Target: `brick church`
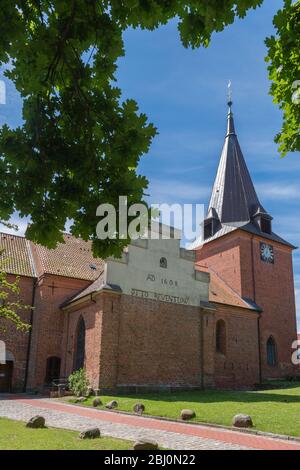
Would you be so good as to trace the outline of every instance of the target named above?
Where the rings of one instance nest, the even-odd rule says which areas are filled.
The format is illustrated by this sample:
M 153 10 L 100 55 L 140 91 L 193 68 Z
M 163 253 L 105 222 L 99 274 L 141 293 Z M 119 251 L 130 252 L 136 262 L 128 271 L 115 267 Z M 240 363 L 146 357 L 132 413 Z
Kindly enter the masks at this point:
M 103 391 L 134 391 L 138 390 L 216 387 L 221 388 L 250 388 L 266 379 L 284 377 L 295 373 L 291 361 L 291 344 L 297 337 L 292 258 L 293 246 L 272 231 L 272 217 L 264 208 L 258 198 L 246 165 L 235 131 L 231 106 L 229 102 L 227 132 L 204 226 L 204 242 L 195 251 L 188 251 L 180 247 L 180 241 L 175 237 L 169 240 L 140 239 L 132 242 L 124 252 L 121 259 L 93 259 L 91 244 L 67 234 L 63 235 L 66 242 L 51 250 L 32 243 L 23 237 L 1 233 L 0 244 L 8 258 L 7 271 L 11 279 L 20 276 L 21 299 L 33 308 L 22 315 L 31 325 L 30 333 L 23 334 L 9 325 L 6 334 L 0 333 L 6 344 L 6 364 L 0 364 L 0 391 L 40 390 L 48 386 L 54 379 L 66 377 L 74 370 L 84 366 L 92 386 Z

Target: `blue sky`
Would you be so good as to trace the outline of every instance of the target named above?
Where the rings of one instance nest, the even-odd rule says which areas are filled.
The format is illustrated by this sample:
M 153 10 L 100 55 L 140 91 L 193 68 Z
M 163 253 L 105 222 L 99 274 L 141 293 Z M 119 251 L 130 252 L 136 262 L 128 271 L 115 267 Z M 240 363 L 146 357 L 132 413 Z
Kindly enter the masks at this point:
M 249 12 L 246 19 L 238 21 L 221 33 L 214 35 L 209 49 L 187 50 L 181 45 L 175 20 L 153 32 L 130 30 L 125 33 L 126 56 L 119 61 L 118 84 L 123 89 L 123 98 L 134 98 L 138 103 L 140 108 L 158 128 L 159 134 L 154 141 L 148 154 L 141 159 L 140 172 L 146 175 L 150 182 L 149 192 L 152 202 L 207 203 L 224 140 L 227 108 L 226 101 L 227 80 L 232 79 L 235 123 L 241 147 L 263 206 L 274 216 L 274 231 L 300 247 L 299 223 L 300 207 L 300 187 L 299 183 L 300 163 L 299 153 L 280 159 L 273 137 L 281 127 L 281 112 L 277 109 L 268 93 L 269 85 L 265 60 L 266 50 L 263 39 L 273 32 L 272 19 L 275 13 L 282 5 L 282 0 L 266 0 L 261 8 Z M 7 83 L 7 104 L 0 106 L 0 126 L 5 122 L 12 126 L 20 123 L 21 113 L 20 101 L 12 85 Z M 295 252 L 294 259 L 296 295 L 298 299 L 300 320 L 300 253 Z

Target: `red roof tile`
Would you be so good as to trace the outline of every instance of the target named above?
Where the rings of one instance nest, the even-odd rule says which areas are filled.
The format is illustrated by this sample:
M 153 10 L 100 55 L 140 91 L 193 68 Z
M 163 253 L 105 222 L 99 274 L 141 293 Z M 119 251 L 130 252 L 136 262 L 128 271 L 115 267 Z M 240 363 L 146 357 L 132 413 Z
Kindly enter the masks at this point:
M 236 292 L 216 273 L 209 270 L 211 278 L 209 290 L 209 301 L 222 304 L 244 308 L 253 310 L 257 310 L 255 307 L 245 300 Z
M 53 274 L 68 277 L 89 280 L 93 281 L 98 278 L 103 270 L 104 262 L 101 258 L 94 258 L 92 252 L 92 242 L 83 240 L 75 237 L 69 234 L 64 234 L 64 239 L 65 243 L 59 243 L 55 249 L 49 249 L 43 246 L 31 243 L 31 245 L 39 274 L 40 275 L 44 273 Z
M 4 249 L 3 253 L 0 257 L 1 268 L 7 272 L 11 274 L 21 275 L 25 276 L 34 277 L 35 273 L 34 266 L 31 254 L 29 243 L 24 237 L 4 233 L 0 233 L 0 249 Z

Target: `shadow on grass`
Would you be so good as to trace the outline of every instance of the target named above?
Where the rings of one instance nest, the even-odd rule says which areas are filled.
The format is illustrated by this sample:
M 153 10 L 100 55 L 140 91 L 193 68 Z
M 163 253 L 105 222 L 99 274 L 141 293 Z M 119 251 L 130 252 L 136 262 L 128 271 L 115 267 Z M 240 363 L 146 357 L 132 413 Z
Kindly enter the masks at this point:
M 119 399 L 146 400 L 170 403 L 182 402 L 199 403 L 220 403 L 224 402 L 259 403 L 263 402 L 284 403 L 300 403 L 300 386 L 299 382 L 278 382 L 272 391 L 270 389 L 255 391 L 246 391 L 204 390 L 161 392 L 126 394 L 110 395 L 102 394 L 108 397 L 114 398 L 118 397 Z M 7 399 L 11 400 L 24 398 L 33 400 L 37 399 L 46 398 L 45 396 L 32 394 L 23 394 L 0 394 L 0 399 Z M 293 394 L 292 389 L 299 389 L 299 395 Z M 289 389 L 291 393 L 285 393 L 285 389 Z M 276 389 L 276 393 L 271 393 L 275 391 Z
M 292 389 L 299 388 L 299 395 L 284 393 L 284 388 L 280 389 L 276 389 L 278 393 L 272 393 L 272 391 L 265 392 L 263 391 L 220 391 L 212 390 L 180 392 L 171 392 L 126 394 L 119 395 L 119 398 L 141 400 L 162 401 L 170 403 L 182 402 L 199 403 L 241 402 L 248 403 L 272 402 L 275 403 L 300 403 L 300 385 L 290 384 L 286 388 Z M 115 399 L 115 394 L 111 396 Z

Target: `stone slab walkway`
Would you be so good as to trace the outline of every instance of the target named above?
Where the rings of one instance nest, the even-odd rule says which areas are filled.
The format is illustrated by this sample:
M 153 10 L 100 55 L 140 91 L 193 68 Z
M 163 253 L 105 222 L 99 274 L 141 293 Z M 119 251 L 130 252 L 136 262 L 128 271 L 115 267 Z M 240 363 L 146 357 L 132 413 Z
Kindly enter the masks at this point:
M 106 411 L 87 408 L 64 403 L 49 399 L 16 395 L 0 396 L 0 416 L 12 419 L 26 421 L 36 414 L 41 414 L 45 417 L 47 425 L 51 427 L 70 429 L 80 431 L 89 427 L 97 426 L 101 429 L 102 435 L 131 440 L 139 438 L 150 438 L 156 440 L 161 447 L 179 450 L 242 450 L 254 449 L 267 450 L 300 450 L 300 442 L 296 442 L 248 434 L 235 431 L 206 426 L 175 422 Z

